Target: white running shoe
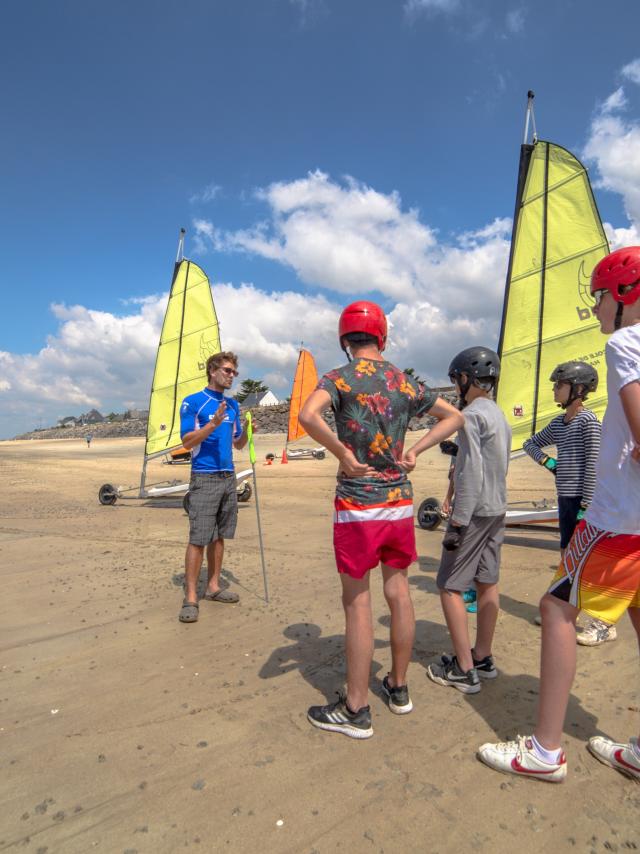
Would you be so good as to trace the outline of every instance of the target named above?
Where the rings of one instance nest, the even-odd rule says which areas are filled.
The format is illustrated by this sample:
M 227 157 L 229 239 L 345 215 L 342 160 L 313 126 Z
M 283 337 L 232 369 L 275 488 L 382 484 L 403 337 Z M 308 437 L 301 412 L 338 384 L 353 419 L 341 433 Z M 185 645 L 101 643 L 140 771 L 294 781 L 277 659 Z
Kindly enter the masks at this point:
M 494 743 L 485 743 L 478 750 L 478 758 L 488 766 L 498 771 L 548 782 L 561 783 L 567 775 L 566 756 L 562 750 L 558 763 L 546 763 L 535 754 L 533 743 L 530 736 L 522 736 L 518 735 L 514 741 Z
M 619 771 L 625 775 L 640 782 L 640 761 L 633 747 L 637 742 L 637 738 L 631 738 L 629 744 L 616 743 L 611 740 L 601 736 L 596 736 L 589 740 L 587 747 L 591 754 L 601 762 Z
M 593 646 L 602 644 L 608 641 L 614 641 L 617 636 L 616 627 L 596 618 L 592 618 L 577 635 L 577 640 L 578 644 L 589 646 Z

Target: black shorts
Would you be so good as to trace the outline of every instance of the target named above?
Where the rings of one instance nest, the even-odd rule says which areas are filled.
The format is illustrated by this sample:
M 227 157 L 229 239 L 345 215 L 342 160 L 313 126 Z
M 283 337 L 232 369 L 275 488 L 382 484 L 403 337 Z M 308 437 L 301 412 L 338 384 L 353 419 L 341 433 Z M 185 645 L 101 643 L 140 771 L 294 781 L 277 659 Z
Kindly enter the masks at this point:
M 577 515 L 581 507 L 582 496 L 572 496 L 568 497 L 562 496 L 558 496 L 558 508 L 560 535 L 561 539 L 560 544 L 561 549 L 565 549 L 571 540 L 575 528 L 577 524 Z
M 190 528 L 189 543 L 198 546 L 205 546 L 217 539 L 230 539 L 234 537 L 237 519 L 237 497 L 235 472 L 214 472 L 210 473 L 192 473 L 189 488 L 189 512 Z

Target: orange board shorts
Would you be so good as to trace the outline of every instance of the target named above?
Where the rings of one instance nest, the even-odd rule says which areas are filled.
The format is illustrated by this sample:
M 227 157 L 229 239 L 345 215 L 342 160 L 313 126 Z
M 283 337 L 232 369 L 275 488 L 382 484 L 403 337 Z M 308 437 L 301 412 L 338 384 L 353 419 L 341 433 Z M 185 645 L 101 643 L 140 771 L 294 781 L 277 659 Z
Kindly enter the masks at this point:
M 548 591 L 552 595 L 584 611 L 588 614 L 610 624 L 616 623 L 628 608 L 640 608 L 640 535 L 620 534 L 604 531 L 582 520 L 576 528 Z

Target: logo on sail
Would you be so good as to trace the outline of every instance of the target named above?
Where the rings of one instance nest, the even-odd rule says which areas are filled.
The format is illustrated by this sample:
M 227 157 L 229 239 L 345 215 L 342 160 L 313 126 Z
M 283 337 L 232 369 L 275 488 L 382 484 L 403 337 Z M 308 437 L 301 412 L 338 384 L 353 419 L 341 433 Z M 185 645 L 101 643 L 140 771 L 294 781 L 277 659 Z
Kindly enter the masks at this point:
M 576 310 L 579 320 L 590 320 L 594 315 L 594 310 L 595 302 L 591 294 L 590 285 L 590 276 L 585 275 L 584 260 L 580 264 L 578 272 L 578 294 L 582 302 L 587 308 L 576 306 Z
M 217 325 L 212 329 L 205 330 L 201 336 L 199 346 L 199 352 L 201 361 L 198 362 L 198 366 L 199 370 L 204 371 L 206 367 L 206 362 L 209 357 L 220 351 L 217 326 Z M 205 338 L 205 334 L 209 334 L 209 338 Z
M 522 405 L 515 405 L 513 408 L 513 413 L 514 417 L 524 417 L 524 406 Z

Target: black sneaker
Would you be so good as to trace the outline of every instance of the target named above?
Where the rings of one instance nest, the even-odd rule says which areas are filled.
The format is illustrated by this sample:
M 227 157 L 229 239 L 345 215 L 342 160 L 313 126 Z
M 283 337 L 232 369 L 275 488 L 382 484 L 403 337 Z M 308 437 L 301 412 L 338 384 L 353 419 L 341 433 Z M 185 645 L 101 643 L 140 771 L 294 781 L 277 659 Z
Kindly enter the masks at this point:
M 449 656 L 443 655 L 440 663 L 430 664 L 427 669 L 427 674 L 430 679 L 438 684 L 449 687 L 453 687 L 464 693 L 473 694 L 480 692 L 481 688 L 480 679 L 475 667 L 466 672 L 460 668 L 456 656 Z
M 308 709 L 307 717 L 311 724 L 321 729 L 342 733 L 352 738 L 365 739 L 373 735 L 370 710 L 369 706 L 362 707 L 356 712 L 352 712 L 347 708 L 345 696 L 337 692 L 339 698 L 336 702 L 323 706 L 313 706 Z
M 388 706 L 391 711 L 396 714 L 406 714 L 412 711 L 413 707 L 409 694 L 407 685 L 392 687 L 389 683 L 389 674 L 382 680 L 382 688 L 384 693 L 388 699 Z
M 472 649 L 473 664 L 476 671 L 481 679 L 493 679 L 498 676 L 498 672 L 491 655 L 487 656 L 480 660 L 476 659 Z

